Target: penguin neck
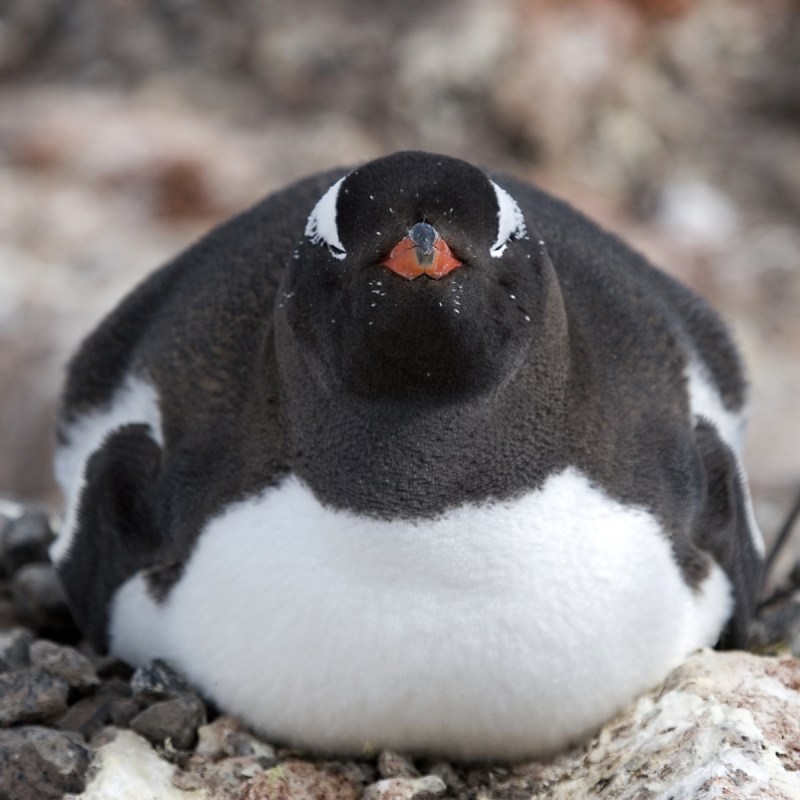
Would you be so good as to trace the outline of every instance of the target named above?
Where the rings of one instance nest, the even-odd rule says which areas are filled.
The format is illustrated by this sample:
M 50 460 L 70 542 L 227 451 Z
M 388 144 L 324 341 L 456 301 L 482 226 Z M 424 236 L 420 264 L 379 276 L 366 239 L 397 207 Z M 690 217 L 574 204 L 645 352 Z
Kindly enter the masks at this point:
M 279 360 L 289 467 L 323 503 L 376 516 L 431 516 L 457 504 L 505 498 L 542 481 L 556 467 L 557 453 L 563 453 L 564 418 L 570 359 L 567 319 L 558 285 L 550 283 L 551 288 L 542 299 L 529 350 L 509 378 L 489 393 L 444 403 L 408 400 L 400 402 L 376 401 L 333 390 L 318 382 L 315 370 L 292 335 L 281 337 L 282 356 Z

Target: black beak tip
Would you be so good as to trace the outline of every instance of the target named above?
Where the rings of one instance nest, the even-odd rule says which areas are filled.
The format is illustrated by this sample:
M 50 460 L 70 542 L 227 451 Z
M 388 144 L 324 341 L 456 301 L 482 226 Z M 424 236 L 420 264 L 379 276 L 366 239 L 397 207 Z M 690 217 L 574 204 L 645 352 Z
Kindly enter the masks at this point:
M 435 242 L 439 237 L 435 229 L 429 223 L 421 222 L 414 225 L 409 231 L 409 236 L 414 243 L 420 255 L 427 257 L 432 256 Z

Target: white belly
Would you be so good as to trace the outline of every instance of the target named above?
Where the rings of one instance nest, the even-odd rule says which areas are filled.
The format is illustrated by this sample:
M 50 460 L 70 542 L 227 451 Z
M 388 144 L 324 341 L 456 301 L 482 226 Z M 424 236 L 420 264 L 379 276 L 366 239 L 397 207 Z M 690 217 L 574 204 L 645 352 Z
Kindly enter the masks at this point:
M 463 507 L 431 522 L 379 521 L 325 508 L 294 477 L 257 497 L 230 507 L 206 527 L 180 581 L 163 606 L 151 601 L 140 575 L 127 582 L 115 596 L 111 627 L 112 650 L 134 664 L 156 657 L 167 658 L 219 705 L 275 739 L 335 752 L 360 752 L 375 746 L 464 757 L 520 758 L 554 751 L 586 736 L 640 692 L 654 685 L 692 649 L 714 643 L 731 610 L 730 584 L 716 564 L 699 592 L 692 592 L 683 581 L 656 520 L 644 510 L 626 508 L 608 498 L 577 471 L 570 468 L 521 498 L 487 507 Z

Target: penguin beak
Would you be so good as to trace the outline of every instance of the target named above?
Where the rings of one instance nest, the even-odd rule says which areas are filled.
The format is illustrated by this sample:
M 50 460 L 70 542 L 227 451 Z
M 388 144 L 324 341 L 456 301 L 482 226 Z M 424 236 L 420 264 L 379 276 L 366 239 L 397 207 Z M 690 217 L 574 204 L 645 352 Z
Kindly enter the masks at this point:
M 413 280 L 423 275 L 436 279 L 443 277 L 464 264 L 453 256 L 449 247 L 432 226 L 421 221 L 411 228 L 408 235 L 395 246 L 381 264 L 397 274 L 409 280 Z

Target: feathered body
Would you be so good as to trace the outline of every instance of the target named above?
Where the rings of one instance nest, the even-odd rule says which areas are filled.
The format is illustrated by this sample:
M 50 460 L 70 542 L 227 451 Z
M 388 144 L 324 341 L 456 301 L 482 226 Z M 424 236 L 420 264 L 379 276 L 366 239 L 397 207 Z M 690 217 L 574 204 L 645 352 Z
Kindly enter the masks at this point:
M 94 641 L 135 664 L 158 656 L 171 661 L 217 703 L 277 739 L 337 753 L 378 746 L 462 756 L 517 758 L 552 752 L 586 736 L 698 646 L 743 643 L 760 586 L 761 546 L 740 461 L 746 391 L 739 358 L 722 323 L 705 303 L 569 207 L 528 185 L 440 155 L 399 153 L 356 168 L 314 176 L 281 191 L 217 229 L 143 283 L 87 339 L 71 363 L 60 416 L 57 471 L 67 499 L 65 530 L 53 551 L 77 620 Z

